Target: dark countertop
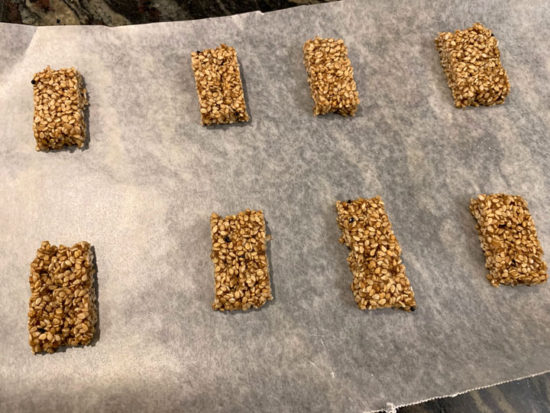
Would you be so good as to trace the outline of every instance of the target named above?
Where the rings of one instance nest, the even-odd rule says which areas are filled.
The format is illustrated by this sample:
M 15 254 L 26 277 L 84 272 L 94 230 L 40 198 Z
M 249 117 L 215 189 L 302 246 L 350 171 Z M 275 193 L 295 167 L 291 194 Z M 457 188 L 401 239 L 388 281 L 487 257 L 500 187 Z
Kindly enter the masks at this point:
M 228 15 L 258 10 L 269 11 L 301 5 L 325 2 L 330 0 L 245 0 L 239 1 L 219 0 L 213 1 L 175 0 L 70 0 L 0 0 L 0 21 L 5 22 L 35 25 L 94 24 L 114 26 L 155 22 L 185 20 Z M 444 412 L 448 413 L 477 412 L 528 412 L 541 413 L 550 412 L 550 373 L 539 376 L 467 393 L 453 398 L 438 399 L 417 405 L 399 409 L 399 413 L 427 413 Z
M 485 389 L 469 392 L 462 395 L 429 401 L 418 405 L 406 407 L 398 410 L 399 413 L 482 413 L 511 413 L 515 412 L 522 413 L 550 413 L 550 373 L 535 377 L 507 383 Z
M 19 23 L 34 25 L 50 25 L 63 24 L 67 25 L 82 24 L 95 24 L 113 26 L 158 22 L 187 20 L 221 16 L 258 10 L 269 11 L 301 5 L 326 2 L 331 0 L 217 0 L 210 1 L 196 0 L 60 0 L 1 0 L 0 5 L 0 21 L 4 22 Z

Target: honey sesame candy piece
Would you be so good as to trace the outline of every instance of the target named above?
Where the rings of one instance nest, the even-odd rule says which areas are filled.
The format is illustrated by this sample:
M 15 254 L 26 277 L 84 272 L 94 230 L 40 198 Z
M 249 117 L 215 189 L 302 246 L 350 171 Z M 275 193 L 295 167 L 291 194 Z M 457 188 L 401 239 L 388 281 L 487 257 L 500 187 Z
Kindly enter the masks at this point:
M 526 284 L 531 285 L 543 283 L 548 279 L 547 265 L 543 259 L 543 250 L 538 239 L 534 221 L 528 209 L 527 203 L 522 197 L 504 194 L 482 194 L 470 201 L 470 210 L 477 222 L 476 229 L 478 230 L 480 242 L 486 258 L 486 267 L 489 271 L 487 278 L 492 285 L 496 287 L 501 284 L 508 285 Z
M 202 122 L 203 125 L 226 124 L 249 121 L 249 116 L 246 107 L 237 54 L 234 48 L 222 44 L 218 48 L 199 51 L 191 53 L 192 68 L 194 72 Z
M 232 310 L 245 310 L 262 307 L 267 301 L 272 299 L 271 289 L 266 250 L 267 237 L 264 216 L 262 211 L 247 210 L 222 218 L 214 213 L 210 216 L 212 247 L 211 258 L 214 264 L 215 297 L 212 309 L 221 311 Z
M 347 260 L 353 276 L 351 287 L 356 303 L 361 310 L 391 307 L 411 311 L 416 309 L 415 297 L 409 280 L 405 274 L 405 268 L 401 260 L 401 249 L 392 229 L 391 224 L 385 210 L 383 201 L 379 196 L 369 199 L 359 198 L 353 201 L 337 201 L 336 206 L 338 214 L 337 221 L 342 233 L 339 241 L 345 244 L 350 250 Z
M 83 242 L 78 243 L 69 248 L 62 245 L 57 247 L 45 240 L 37 251 L 36 257 L 31 264 L 29 281 L 31 290 L 28 317 L 29 343 L 34 353 L 43 352 L 53 353 L 57 348 L 64 346 L 76 346 L 89 344 L 93 339 L 97 317 L 95 289 L 93 283 L 93 276 L 95 272 L 91 247 L 89 243 Z
M 81 74 L 74 68 L 54 70 L 49 67 L 40 72 L 35 74 L 32 80 L 34 99 L 34 110 L 33 129 L 37 151 L 47 151 L 51 149 L 58 149 L 68 146 L 83 147 L 86 139 L 86 125 L 84 119 L 84 108 L 88 103 Z
M 462 108 L 468 106 L 477 106 L 482 105 L 489 106 L 503 103 L 510 90 L 510 83 L 506 72 L 501 63 L 498 42 L 490 30 L 478 22 L 470 28 L 463 30 L 458 30 L 453 33 L 447 32 L 439 33 L 435 40 L 435 44 L 440 56 L 441 63 L 447 78 L 448 85 L 451 90 L 456 108 Z
M 342 39 L 322 38 L 317 37 L 306 42 L 303 47 L 304 62 L 308 76 L 308 80 L 314 105 L 313 112 L 315 116 L 334 112 L 346 116 L 354 116 L 360 103 L 353 74 L 353 70 L 348 55 L 348 50 Z

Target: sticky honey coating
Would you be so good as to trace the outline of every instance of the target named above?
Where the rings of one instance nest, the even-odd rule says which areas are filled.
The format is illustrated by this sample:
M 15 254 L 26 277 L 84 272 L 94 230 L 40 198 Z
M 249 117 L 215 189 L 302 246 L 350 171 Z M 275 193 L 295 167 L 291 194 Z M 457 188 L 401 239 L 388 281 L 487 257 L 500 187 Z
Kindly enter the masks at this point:
M 548 279 L 547 265 L 543 259 L 543 250 L 538 239 L 534 221 L 528 209 L 527 203 L 522 197 L 504 194 L 481 194 L 470 201 L 470 210 L 477 222 L 476 227 L 478 231 L 480 242 L 486 258 L 486 267 L 489 271 L 487 278 L 493 286 L 525 284 L 530 285 L 543 283 Z
M 223 218 L 213 212 L 210 219 L 211 227 L 212 249 L 211 258 L 215 267 L 215 299 L 212 306 L 214 310 L 247 310 L 251 308 L 259 308 L 272 298 L 266 248 L 267 237 L 264 216 L 262 211 L 247 210 Z
M 31 271 L 29 279 L 31 290 L 28 315 L 29 343 L 33 352 L 53 352 L 58 348 L 64 346 L 76 346 L 89 344 L 93 338 L 97 321 L 96 298 L 93 280 L 95 272 L 90 244 L 86 242 L 81 242 L 69 247 L 52 245 L 45 240 L 37 251 L 36 257 L 31 264 Z
M 339 241 L 346 245 L 350 250 L 347 260 L 353 276 L 351 287 L 356 303 L 360 309 L 373 309 L 389 307 L 412 311 L 416 309 L 415 297 L 409 280 L 405 274 L 405 268 L 401 259 L 401 249 L 392 229 L 391 224 L 385 210 L 383 201 L 379 196 L 369 199 L 359 198 L 355 200 L 339 201 L 336 204 L 338 214 L 337 221 L 342 233 Z
M 320 115 L 332 112 L 338 113 L 344 116 L 354 116 L 360 102 L 350 60 L 348 56 L 348 50 L 342 39 L 322 38 L 317 37 L 306 42 L 303 48 L 305 65 L 314 105 L 313 111 L 314 115 Z
M 216 48 L 191 53 L 192 62 L 200 108 L 202 125 L 225 124 L 249 121 L 249 116 L 247 112 L 236 49 L 223 44 Z
M 84 108 L 88 103 L 82 77 L 78 71 L 74 68 L 54 70 L 49 67 L 40 72 L 35 74 L 32 80 L 34 97 L 34 111 L 33 130 L 36 142 L 36 151 L 47 151 L 51 149 L 60 149 L 67 146 L 76 146 L 80 148 L 84 147 L 86 136 L 86 126 L 84 116 Z
M 441 63 L 447 78 L 448 85 L 451 90 L 456 108 L 471 106 L 502 104 L 510 91 L 510 83 L 506 72 L 501 63 L 498 42 L 490 30 L 478 22 L 470 28 L 465 30 L 458 30 L 453 33 L 447 32 L 440 33 L 435 40 L 435 44 L 440 56 Z

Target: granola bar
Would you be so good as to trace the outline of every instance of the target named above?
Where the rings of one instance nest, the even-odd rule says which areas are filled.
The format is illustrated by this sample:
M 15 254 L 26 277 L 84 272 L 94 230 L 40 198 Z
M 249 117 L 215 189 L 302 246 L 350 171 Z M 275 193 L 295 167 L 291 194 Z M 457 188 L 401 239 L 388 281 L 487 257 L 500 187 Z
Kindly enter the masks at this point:
M 477 222 L 476 227 L 479 233 L 479 238 L 486 257 L 486 267 L 489 271 L 487 278 L 493 286 L 497 287 L 499 284 L 508 285 L 525 284 L 530 285 L 542 283 L 548 279 L 547 266 L 543 258 L 543 251 L 539 241 L 533 219 L 529 212 L 527 203 L 522 197 L 503 194 L 482 194 L 470 201 L 470 210 Z
M 498 42 L 490 30 L 478 22 L 470 28 L 465 30 L 458 30 L 453 33 L 447 32 L 439 33 L 435 42 L 447 80 L 453 96 L 456 107 L 460 108 L 468 106 L 491 105 L 503 103 L 510 90 L 510 85 L 507 74 L 501 63 Z
M 266 250 L 266 230 L 263 212 L 248 209 L 235 215 L 227 216 L 223 218 L 213 212 L 210 220 L 211 226 L 212 248 L 211 258 L 215 267 L 215 300 L 212 306 L 214 310 L 246 310 L 252 307 L 259 308 L 272 298 Z
M 66 146 L 76 146 L 80 148 L 84 146 L 86 135 L 86 127 L 84 117 L 84 108 L 88 103 L 81 75 L 75 68 L 52 70 L 49 66 L 41 72 L 35 74 L 32 81 L 34 97 L 34 114 L 33 129 L 36 142 L 36 150 L 42 150 L 59 149 Z
M 223 44 L 216 48 L 191 53 L 192 62 L 200 108 L 201 117 L 203 125 L 224 124 L 249 121 L 249 116 L 247 112 L 237 56 L 235 49 Z
M 353 69 L 349 60 L 347 48 L 342 39 L 322 38 L 316 37 L 315 39 L 309 40 L 305 43 L 303 48 L 305 65 L 314 105 L 313 111 L 314 115 L 318 115 L 335 112 L 345 116 L 352 116 L 356 113 L 359 103 L 359 99 L 353 74 Z
M 384 208 L 384 204 L 380 196 L 369 199 L 359 198 L 355 200 L 339 201 L 336 204 L 338 215 L 337 221 L 342 233 L 339 241 L 345 244 L 350 250 L 347 260 L 354 278 L 351 287 L 358 307 L 363 310 L 390 307 L 411 311 L 416 309 L 415 297 L 409 280 L 405 274 L 405 267 L 402 263 L 401 256 L 401 249 L 392 230 L 391 224 Z
M 31 271 L 29 279 L 31 291 L 28 316 L 29 343 L 34 353 L 45 351 L 51 353 L 61 346 L 76 346 L 89 344 L 94 336 L 97 317 L 95 292 L 93 280 L 95 271 L 91 247 L 87 242 L 81 242 L 69 247 L 52 245 L 45 240 L 37 251 L 36 257 L 31 264 Z

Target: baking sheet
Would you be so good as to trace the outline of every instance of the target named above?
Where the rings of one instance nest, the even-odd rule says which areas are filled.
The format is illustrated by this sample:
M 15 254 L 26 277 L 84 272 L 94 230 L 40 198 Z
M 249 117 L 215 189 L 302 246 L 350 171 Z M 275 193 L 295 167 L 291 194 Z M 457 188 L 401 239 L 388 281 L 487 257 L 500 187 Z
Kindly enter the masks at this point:
M 123 409 L 182 411 L 336 411 L 365 412 L 446 395 L 550 370 L 550 286 L 493 289 L 485 278 L 484 260 L 468 205 L 470 197 L 481 192 L 505 192 L 523 195 L 528 200 L 543 247 L 550 248 L 548 133 L 550 126 L 550 6 L 545 2 L 380 2 L 372 0 L 303 7 L 266 14 L 254 13 L 216 19 L 124 27 L 30 27 L 0 24 L 0 224 L 3 234 L 0 238 L 0 411 L 119 411 Z M 97 257 L 100 335 L 94 346 L 34 357 L 27 343 L 28 272 L 41 240 L 69 244 L 85 239 L 94 245 Z M 419 305 L 415 313 L 387 310 L 363 312 L 356 308 L 350 288 L 346 248 L 338 243 L 335 200 L 380 195 L 384 198 Z M 270 248 L 274 301 L 259 311 L 225 314 L 212 311 L 214 269 L 210 261 L 209 216 L 212 211 L 227 215 L 248 207 L 264 210 L 273 238 Z M 436 32 L 467 27 L 479 20 L 495 31 L 513 88 L 504 106 L 455 110 L 433 43 Z M 75 65 L 83 74 L 90 95 L 88 149 L 37 154 L 32 133 L 32 75 L 49 64 L 56 68 Z M 237 48 L 252 122 L 243 125 L 202 128 L 189 55 L 192 50 L 214 47 L 223 41 Z M 316 35 L 343 37 L 348 45 L 362 104 L 355 119 L 331 115 L 314 119 L 301 48 L 305 40 Z

